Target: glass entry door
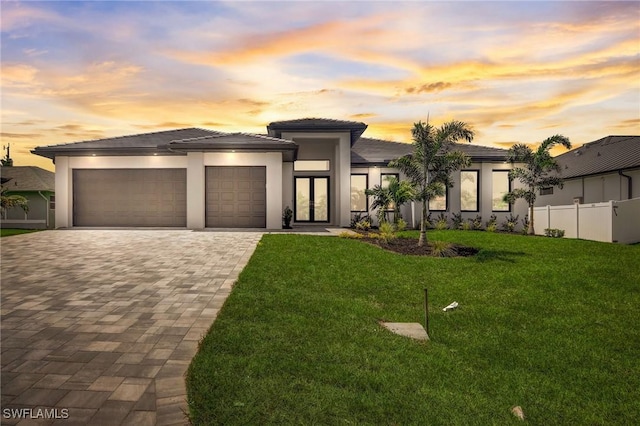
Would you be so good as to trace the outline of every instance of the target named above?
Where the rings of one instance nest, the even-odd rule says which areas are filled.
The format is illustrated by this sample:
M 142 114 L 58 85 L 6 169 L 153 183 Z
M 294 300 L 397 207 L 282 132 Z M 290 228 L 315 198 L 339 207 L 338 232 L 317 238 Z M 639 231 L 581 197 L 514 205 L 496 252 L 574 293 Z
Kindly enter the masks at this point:
M 295 213 L 294 220 L 297 222 L 329 222 L 329 177 L 295 177 L 295 183 L 294 187 L 295 195 Z

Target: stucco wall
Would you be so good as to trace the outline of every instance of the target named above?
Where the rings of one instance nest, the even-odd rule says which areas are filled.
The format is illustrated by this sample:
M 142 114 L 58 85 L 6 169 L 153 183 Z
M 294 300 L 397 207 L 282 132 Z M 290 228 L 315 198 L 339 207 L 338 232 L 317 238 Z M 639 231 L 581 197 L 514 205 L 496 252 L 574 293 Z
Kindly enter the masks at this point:
M 538 195 L 536 202 L 536 206 L 557 205 L 564 205 L 573 203 L 574 198 L 582 197 L 582 203 L 595 203 L 604 202 L 612 200 L 617 201 L 629 199 L 629 180 L 625 177 L 619 175 L 618 172 L 614 172 L 601 175 L 569 179 L 565 180 L 563 189 L 556 187 L 551 195 Z M 634 170 L 630 171 L 625 171 L 624 174 L 631 177 L 632 181 L 632 191 L 631 198 L 636 198 L 640 197 L 640 170 Z
M 509 170 L 511 165 L 503 162 L 483 163 L 476 162 L 463 170 L 477 170 L 479 181 L 478 212 L 461 212 L 460 170 L 451 174 L 454 181 L 454 187 L 448 189 L 448 208 L 444 213 L 450 220 L 453 213 L 461 213 L 464 220 L 472 219 L 481 214 L 483 223 L 487 222 L 492 214 L 496 214 L 499 226 L 511 213 L 523 219 L 527 213 L 527 205 L 522 199 L 513 206 L 511 212 L 492 212 L 492 171 L 497 170 Z M 385 173 L 399 173 L 397 169 L 385 167 L 376 167 L 364 168 L 353 168 L 351 173 L 368 173 L 368 189 L 381 184 L 381 176 Z M 421 202 L 408 203 L 401 208 L 401 214 L 410 226 L 419 227 L 422 208 Z M 375 211 L 369 211 L 376 225 Z M 438 216 L 441 212 L 432 212 L 432 218 Z M 512 188 L 520 185 L 516 182 L 512 182 Z M 404 175 L 400 174 L 400 180 L 406 179 Z M 369 197 L 369 207 L 371 204 L 371 197 Z
M 232 153 L 191 153 L 187 156 L 131 156 L 63 157 L 56 157 L 56 227 L 71 227 L 73 222 L 73 188 L 72 169 L 111 169 L 138 168 L 187 168 L 187 228 L 192 229 L 203 229 L 205 222 L 205 207 L 204 200 L 205 188 L 204 171 L 206 166 L 266 166 L 267 182 L 267 213 L 266 224 L 268 229 L 280 229 L 282 225 L 281 217 L 282 213 L 282 153 Z

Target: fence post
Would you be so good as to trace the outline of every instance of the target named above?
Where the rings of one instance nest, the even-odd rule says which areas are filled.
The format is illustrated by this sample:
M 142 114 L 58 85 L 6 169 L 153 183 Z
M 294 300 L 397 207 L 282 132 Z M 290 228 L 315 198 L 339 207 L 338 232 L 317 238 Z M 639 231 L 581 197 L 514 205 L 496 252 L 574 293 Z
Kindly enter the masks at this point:
M 580 206 L 579 202 L 574 204 L 575 208 L 575 212 L 576 230 L 576 239 L 579 239 L 580 237 L 580 217 L 579 219 L 580 213 Z

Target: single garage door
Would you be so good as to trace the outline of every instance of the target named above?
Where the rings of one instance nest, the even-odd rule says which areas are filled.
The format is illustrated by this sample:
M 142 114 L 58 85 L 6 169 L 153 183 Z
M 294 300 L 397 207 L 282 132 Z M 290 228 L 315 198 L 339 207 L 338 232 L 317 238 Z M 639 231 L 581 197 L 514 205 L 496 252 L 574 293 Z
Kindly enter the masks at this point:
M 206 167 L 206 227 L 220 227 L 261 228 L 266 227 L 266 167 L 262 166 L 256 167 L 242 167 L 217 166 L 213 167 Z
M 186 227 L 186 169 L 73 169 L 73 226 L 170 227 Z

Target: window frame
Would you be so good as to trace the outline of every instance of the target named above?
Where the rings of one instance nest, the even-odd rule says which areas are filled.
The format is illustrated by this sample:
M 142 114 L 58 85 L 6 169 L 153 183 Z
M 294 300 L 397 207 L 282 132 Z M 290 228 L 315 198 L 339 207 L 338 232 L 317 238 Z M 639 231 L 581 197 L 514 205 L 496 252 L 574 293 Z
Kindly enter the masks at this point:
M 358 212 L 363 213 L 368 213 L 369 209 L 369 197 L 366 193 L 366 191 L 369 187 L 369 174 L 367 173 L 352 173 L 350 176 L 350 188 L 353 188 L 352 181 L 351 179 L 355 176 L 364 176 L 365 178 L 365 186 L 364 190 L 365 198 L 365 210 L 351 210 L 351 212 L 358 213 Z M 349 192 L 352 194 L 352 191 Z
M 466 169 L 460 171 L 460 212 L 480 212 L 480 169 Z M 463 209 L 462 202 L 462 174 L 472 172 L 476 174 L 476 202 L 475 209 Z
M 391 176 L 395 177 L 399 182 L 400 178 L 400 173 L 396 172 L 384 172 L 380 174 L 380 186 L 383 187 L 384 177 L 387 176 Z M 390 206 L 391 208 L 384 210 L 388 212 L 393 212 L 394 210 L 393 206 Z
M 493 200 L 493 186 L 494 182 L 493 179 L 494 173 L 502 173 L 507 175 L 507 177 L 508 187 L 507 192 L 511 192 L 512 188 L 512 179 L 509 178 L 509 171 L 511 170 L 499 169 L 493 169 L 492 172 L 492 189 L 491 187 L 492 192 L 491 207 L 493 212 L 501 213 L 502 212 L 507 213 L 512 211 L 512 205 L 511 203 L 507 203 L 507 207 L 508 206 L 506 210 L 498 210 L 494 209 Z
M 431 199 L 429 200 L 428 211 L 431 212 L 448 212 L 449 210 L 449 188 L 445 186 L 445 196 L 444 194 L 445 200 L 445 208 L 444 210 L 436 209 L 432 209 L 430 205 L 431 201 Z
M 293 162 L 293 170 L 296 172 L 315 172 L 313 173 L 322 172 L 331 172 L 331 161 L 328 159 L 300 159 L 302 160 L 297 160 Z M 316 163 L 318 162 L 326 162 L 326 168 L 297 168 L 298 165 L 301 166 L 305 163 Z

